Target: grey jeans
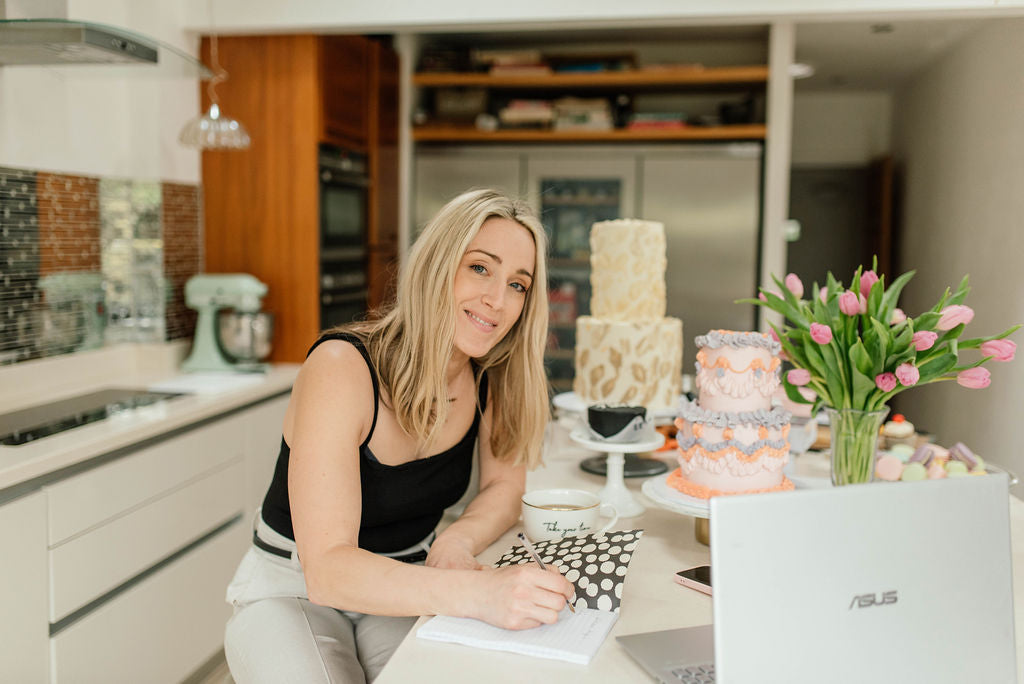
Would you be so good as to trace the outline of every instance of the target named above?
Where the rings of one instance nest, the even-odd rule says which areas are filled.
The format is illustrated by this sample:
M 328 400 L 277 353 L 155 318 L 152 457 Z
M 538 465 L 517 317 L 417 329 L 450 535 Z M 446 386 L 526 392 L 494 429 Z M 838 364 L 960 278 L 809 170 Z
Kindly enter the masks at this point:
M 227 601 L 234 606 L 234 613 L 227 625 L 225 635 L 225 655 L 236 684 L 293 682 L 343 684 L 373 682 L 415 622 L 417 618 L 367 615 L 318 605 L 308 601 L 304 579 L 293 542 L 268 527 L 257 512 L 255 529 L 261 539 L 278 548 L 292 552 L 290 560 L 253 547 L 246 552 L 227 591 Z

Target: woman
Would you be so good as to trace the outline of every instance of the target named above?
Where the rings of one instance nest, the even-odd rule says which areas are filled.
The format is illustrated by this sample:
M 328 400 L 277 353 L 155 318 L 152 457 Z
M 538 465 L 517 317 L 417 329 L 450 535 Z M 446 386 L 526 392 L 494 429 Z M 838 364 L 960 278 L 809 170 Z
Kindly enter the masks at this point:
M 547 390 L 542 364 L 547 315 L 544 229 L 526 207 L 490 189 L 464 193 L 445 206 L 418 238 L 400 278 L 396 305 L 382 318 L 327 331 L 313 346 L 297 378 L 287 410 L 277 468 L 256 524 L 253 547 L 245 556 L 227 593 L 236 610 L 226 630 L 225 651 L 235 681 L 359 682 L 375 678 L 419 614 L 435 614 L 474 617 L 505 628 L 520 629 L 554 622 L 573 588 L 557 571 L 522 566 L 497 570 L 484 568 L 474 558 L 517 520 L 527 467 L 537 466 L 547 416 Z M 443 510 L 461 498 L 469 482 L 474 442 L 479 458 L 480 490 L 460 518 L 433 538 Z

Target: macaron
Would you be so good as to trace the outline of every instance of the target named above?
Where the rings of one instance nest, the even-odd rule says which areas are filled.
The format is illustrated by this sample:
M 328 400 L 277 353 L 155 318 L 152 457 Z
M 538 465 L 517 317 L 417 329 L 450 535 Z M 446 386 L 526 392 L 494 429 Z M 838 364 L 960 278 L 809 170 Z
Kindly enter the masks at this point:
M 913 453 L 909 460 L 911 462 L 919 462 L 926 466 L 927 466 L 931 463 L 933 456 L 933 452 L 932 445 L 928 444 L 924 444 L 917 448 Z
M 913 462 L 907 464 L 904 468 L 900 478 L 903 481 L 907 482 L 924 480 L 927 476 L 927 471 L 924 465 L 918 462 Z
M 914 448 L 909 445 L 900 443 L 892 445 L 888 450 L 888 453 L 898 458 L 903 463 L 908 462 L 915 452 Z
M 928 479 L 941 479 L 947 477 L 947 473 L 944 467 L 940 462 L 934 460 L 927 469 Z
M 945 464 L 945 468 L 948 476 L 953 477 L 966 476 L 968 473 L 968 467 L 961 461 L 955 460 L 951 460 Z
M 878 459 L 875 470 L 876 476 L 883 480 L 890 481 L 896 481 L 900 479 L 904 468 L 903 463 L 898 457 L 888 454 Z
M 951 448 L 949 453 L 951 458 L 965 463 L 968 469 L 973 469 L 978 463 L 976 455 L 964 444 L 962 442 L 958 442 Z

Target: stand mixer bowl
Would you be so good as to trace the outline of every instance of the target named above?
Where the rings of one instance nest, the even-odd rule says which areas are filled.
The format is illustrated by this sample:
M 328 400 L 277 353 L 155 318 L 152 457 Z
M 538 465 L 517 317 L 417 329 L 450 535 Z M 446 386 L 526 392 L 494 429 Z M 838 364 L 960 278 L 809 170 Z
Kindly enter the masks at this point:
M 222 352 L 236 363 L 256 363 L 268 357 L 272 348 L 274 316 L 267 312 L 248 312 L 233 310 L 220 310 L 218 314 L 218 342 Z

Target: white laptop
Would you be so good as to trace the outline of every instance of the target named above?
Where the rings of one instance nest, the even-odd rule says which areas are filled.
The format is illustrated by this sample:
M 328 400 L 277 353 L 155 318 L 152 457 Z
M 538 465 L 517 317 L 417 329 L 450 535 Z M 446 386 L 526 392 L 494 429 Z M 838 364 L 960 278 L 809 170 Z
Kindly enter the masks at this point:
M 963 682 L 1016 683 L 1016 667 L 1007 478 L 1001 474 L 914 483 L 885 483 L 745 496 L 716 497 L 710 501 L 713 625 L 618 637 L 618 641 L 654 678 L 678 684 L 689 666 L 714 670 L 714 681 L 724 684 L 826 682 Z M 692 681 L 704 681 L 701 668 L 694 667 Z

